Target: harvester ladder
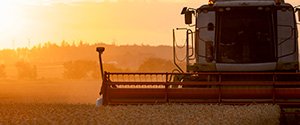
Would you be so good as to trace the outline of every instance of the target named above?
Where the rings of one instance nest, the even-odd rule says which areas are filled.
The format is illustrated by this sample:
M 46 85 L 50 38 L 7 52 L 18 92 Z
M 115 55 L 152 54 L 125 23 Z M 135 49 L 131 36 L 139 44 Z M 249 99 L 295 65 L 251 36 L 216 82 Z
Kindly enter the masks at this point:
M 191 29 L 185 28 L 176 28 L 176 30 L 186 30 L 186 55 L 185 60 L 186 58 L 186 62 L 187 68 L 190 63 L 190 61 L 194 60 L 195 59 L 194 44 L 194 35 L 195 31 L 194 33 Z M 175 42 L 175 34 L 173 30 L 174 39 L 173 37 L 174 40 L 172 41 Z M 175 45 L 174 43 L 173 47 Z M 176 66 L 176 63 L 175 64 Z
M 186 62 L 188 66 L 190 63 L 190 61 L 196 59 L 192 56 L 194 56 L 194 33 L 191 29 L 187 29 L 186 36 L 186 42 L 187 46 L 186 47 L 187 49 L 186 52 L 187 50 L 186 54 L 187 58 L 186 56 L 187 59 L 187 62 Z M 191 42 L 191 48 L 190 45 L 190 40 Z M 189 54 L 191 50 L 191 52 L 193 53 Z M 190 38 L 189 36 L 191 36 L 191 40 Z

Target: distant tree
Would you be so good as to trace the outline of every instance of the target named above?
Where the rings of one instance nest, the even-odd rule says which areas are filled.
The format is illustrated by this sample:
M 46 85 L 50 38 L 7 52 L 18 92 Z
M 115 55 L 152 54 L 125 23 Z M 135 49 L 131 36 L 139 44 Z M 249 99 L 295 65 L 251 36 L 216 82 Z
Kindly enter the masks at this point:
M 28 60 L 29 53 L 29 49 L 26 47 L 22 48 L 17 48 L 16 53 L 17 51 L 17 55 L 19 56 L 19 59 L 26 60 Z
M 115 66 L 117 65 L 113 64 L 108 64 L 104 63 L 103 66 L 103 70 L 107 72 L 122 72 L 125 71 L 121 69 Z M 93 76 L 94 79 L 99 79 L 101 75 L 100 72 L 100 65 L 98 64 L 94 70 L 93 73 L 94 73 Z
M 69 43 L 64 40 L 61 42 L 61 47 L 69 47 L 71 45 Z
M 37 69 L 35 65 L 33 67 L 30 63 L 23 61 L 19 61 L 14 65 L 17 67 L 18 73 L 18 77 L 21 79 L 27 78 L 32 79 L 36 79 L 37 77 Z
M 9 49 L 2 49 L 4 50 L 0 50 L 0 62 L 2 62 L 7 65 L 8 64 L 12 64 L 16 63 L 18 58 L 19 58 L 19 56 L 16 52 L 15 50 Z
M 78 46 L 80 47 L 84 45 L 83 41 L 81 39 Z
M 49 40 L 48 42 L 43 44 L 43 48 L 44 48 L 48 49 L 52 44 Z
M 75 48 L 76 48 L 76 45 L 74 40 L 72 43 L 72 47 Z
M 78 60 L 74 61 L 69 61 L 64 63 L 64 69 L 65 69 L 63 74 L 64 78 L 71 79 L 75 79 L 92 78 L 99 78 L 100 74 L 100 71 L 98 65 L 96 61 L 82 60 Z
M 5 68 L 6 68 L 4 64 L 3 64 L 1 65 L 0 66 L 0 79 L 6 78 Z
M 145 62 L 141 64 L 138 69 L 139 72 L 170 72 L 174 69 L 174 65 L 171 60 L 167 60 L 159 58 L 155 58 L 151 57 L 152 58 L 148 58 L 144 61 Z
M 75 61 L 69 61 L 64 63 L 64 69 L 65 69 L 63 74 L 64 78 L 71 79 L 77 79 L 90 78 L 99 79 L 101 75 L 100 74 L 100 65 L 95 61 L 82 60 L 79 60 Z M 105 71 L 113 72 L 117 72 L 122 71 L 122 70 L 118 68 L 113 64 L 104 64 L 103 67 Z
M 72 79 L 79 79 L 86 78 L 88 75 L 87 74 L 92 68 L 94 64 L 94 62 L 90 61 L 76 60 L 78 61 L 70 61 L 66 62 L 63 64 L 65 69 L 63 75 L 65 78 Z
M 104 63 L 103 66 L 104 70 L 110 72 L 122 72 L 123 70 L 119 68 L 117 68 L 115 64 L 108 64 Z

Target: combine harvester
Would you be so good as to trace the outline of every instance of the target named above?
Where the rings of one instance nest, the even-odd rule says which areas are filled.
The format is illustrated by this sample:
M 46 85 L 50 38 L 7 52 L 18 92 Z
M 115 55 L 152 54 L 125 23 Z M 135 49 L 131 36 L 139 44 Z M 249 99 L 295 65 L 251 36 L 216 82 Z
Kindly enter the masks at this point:
M 181 13 L 185 16 L 185 23 L 193 29 L 183 28 L 178 28 L 173 31 L 174 64 L 179 68 L 170 73 L 117 73 L 103 72 L 101 63 L 101 71 L 103 78 L 103 82 L 100 94 L 103 94 L 102 99 L 102 105 L 127 104 L 151 104 L 174 103 L 221 104 L 274 104 L 282 106 L 282 114 L 298 114 L 300 112 L 296 110 L 285 110 L 288 108 L 296 108 L 300 106 L 300 78 L 299 67 L 298 34 L 295 12 L 300 16 L 299 7 L 294 7 L 283 0 L 210 0 L 208 4 L 196 9 L 184 7 Z M 186 73 L 176 64 L 175 37 L 176 30 L 186 30 Z M 100 62 L 104 48 L 96 48 L 99 53 Z M 193 18 L 195 18 L 195 23 L 193 24 Z

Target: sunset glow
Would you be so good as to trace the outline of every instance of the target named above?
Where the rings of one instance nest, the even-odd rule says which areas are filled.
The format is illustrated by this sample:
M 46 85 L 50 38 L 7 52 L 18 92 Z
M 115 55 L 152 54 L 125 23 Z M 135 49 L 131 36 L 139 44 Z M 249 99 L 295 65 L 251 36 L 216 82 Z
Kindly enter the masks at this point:
M 208 1 L 205 0 L 201 1 L 195 0 L 191 1 L 181 0 L 155 0 L 85 0 L 12 0 L 8 1 L 0 1 L 0 14 L 1 18 L 0 23 L 0 31 L 1 35 L 0 40 L 0 49 L 6 48 L 29 47 L 36 45 L 45 43 L 49 41 L 59 44 L 64 40 L 70 43 L 77 43 L 81 40 L 87 43 L 97 43 L 101 42 L 110 44 L 115 43 L 119 45 L 130 44 L 166 45 L 171 45 L 172 41 L 172 29 L 178 27 L 185 27 L 182 16 L 180 14 L 181 9 L 185 6 L 195 7 L 196 8 Z M 295 6 L 300 4 L 298 0 L 285 0 Z
M 300 90 L 300 43 L 300 0 L 170 0 L 0 0 L 0 124 L 84 124 L 184 124 L 244 124 L 248 125 L 281 124 L 299 124 Z

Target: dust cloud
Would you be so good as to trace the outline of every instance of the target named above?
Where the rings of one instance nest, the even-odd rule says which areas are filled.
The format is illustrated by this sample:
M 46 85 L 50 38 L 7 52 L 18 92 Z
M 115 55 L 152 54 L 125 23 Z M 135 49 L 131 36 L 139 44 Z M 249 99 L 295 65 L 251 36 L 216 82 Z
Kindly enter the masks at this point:
M 66 103 L 95 104 L 98 97 L 101 85 L 99 59 L 96 48 L 100 46 L 106 48 L 105 52 L 102 54 L 104 70 L 110 72 L 172 72 L 172 70 L 176 68 L 172 61 L 172 47 L 168 46 L 130 45 L 121 46 L 104 44 L 105 43 L 91 44 L 85 43 L 81 41 L 79 44 L 70 44 L 64 40 L 60 45 L 49 42 L 42 45 L 41 44 L 30 49 L 26 48 L 8 49 L 0 50 L 0 102 L 53 103 Z M 185 67 L 185 63 L 179 63 L 180 67 Z M 180 53 L 180 58 L 185 53 Z M 183 51 L 182 49 L 177 52 Z
M 97 99 L 99 96 L 99 91 L 101 84 L 101 80 L 67 80 L 56 79 L 52 80 L 6 80 L 0 81 L 0 102 L 3 103 L 56 103 L 79 104 L 95 104 Z

